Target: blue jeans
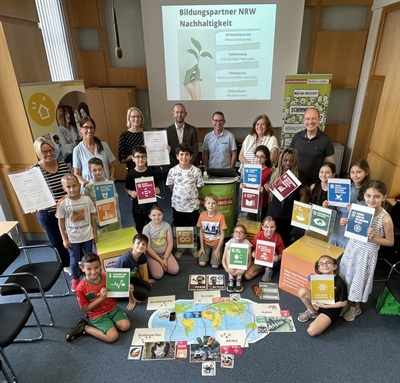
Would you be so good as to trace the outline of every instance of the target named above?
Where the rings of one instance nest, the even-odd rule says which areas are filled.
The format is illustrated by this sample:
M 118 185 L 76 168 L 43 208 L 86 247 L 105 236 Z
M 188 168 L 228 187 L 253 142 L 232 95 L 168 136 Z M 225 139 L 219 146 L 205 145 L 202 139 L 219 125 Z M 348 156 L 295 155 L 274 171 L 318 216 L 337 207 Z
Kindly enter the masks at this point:
M 66 267 L 70 266 L 70 257 L 67 249 L 63 245 L 62 237 L 61 236 L 58 225 L 58 220 L 55 216 L 55 211 L 49 211 L 43 210 L 36 213 L 37 219 L 42 228 L 46 231 L 48 237 L 50 242 L 58 251 L 62 262 L 65 268 Z
M 71 272 L 72 272 L 71 277 L 73 279 L 79 279 L 80 271 L 79 264 L 81 257 L 81 249 L 84 255 L 85 254 L 91 252 L 95 252 L 93 246 L 93 242 L 94 241 L 90 240 L 89 241 L 78 243 L 71 244 L 71 248 L 68 249 L 69 255 L 70 256 Z

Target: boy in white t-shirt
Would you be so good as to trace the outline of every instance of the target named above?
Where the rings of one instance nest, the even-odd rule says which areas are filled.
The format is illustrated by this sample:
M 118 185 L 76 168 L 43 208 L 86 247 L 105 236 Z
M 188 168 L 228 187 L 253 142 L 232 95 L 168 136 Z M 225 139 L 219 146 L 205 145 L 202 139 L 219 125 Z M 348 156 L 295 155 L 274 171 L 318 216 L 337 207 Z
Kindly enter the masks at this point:
M 67 195 L 60 199 L 57 205 L 56 216 L 58 219 L 58 223 L 64 246 L 69 251 L 70 257 L 71 275 L 72 279 L 71 284 L 71 289 L 74 293 L 79 283 L 79 265 L 81 250 L 85 254 L 89 252 L 93 252 L 93 243 L 97 242 L 96 220 L 95 216 L 96 210 L 92 200 L 88 196 L 80 194 L 80 185 L 78 179 L 73 174 L 68 174 L 63 176 L 61 180 L 62 186 Z
M 174 226 L 178 226 L 195 227 L 198 219 L 198 211 L 200 203 L 198 196 L 201 189 L 204 184 L 200 169 L 190 163 L 193 155 L 192 149 L 189 145 L 182 143 L 176 149 L 176 154 L 179 164 L 170 169 L 167 177 L 166 184 L 172 192 L 171 203 L 173 215 L 173 222 Z M 176 258 L 180 258 L 185 249 L 181 249 L 174 254 Z M 197 249 L 192 249 L 194 257 L 197 257 Z

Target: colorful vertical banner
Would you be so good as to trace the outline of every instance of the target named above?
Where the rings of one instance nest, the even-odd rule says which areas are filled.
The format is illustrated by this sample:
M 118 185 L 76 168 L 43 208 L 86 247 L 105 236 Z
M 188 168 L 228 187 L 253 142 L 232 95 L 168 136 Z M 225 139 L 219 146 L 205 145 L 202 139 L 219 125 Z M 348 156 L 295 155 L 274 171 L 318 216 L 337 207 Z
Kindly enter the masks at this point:
M 319 127 L 322 131 L 325 129 L 326 119 L 329 104 L 332 75 L 328 74 L 321 75 L 315 74 L 289 75 L 285 77 L 285 87 L 284 92 L 281 139 L 281 146 L 285 148 L 289 147 L 294 134 L 304 129 L 303 120 L 304 113 L 310 108 L 317 108 L 320 113 L 320 118 Z

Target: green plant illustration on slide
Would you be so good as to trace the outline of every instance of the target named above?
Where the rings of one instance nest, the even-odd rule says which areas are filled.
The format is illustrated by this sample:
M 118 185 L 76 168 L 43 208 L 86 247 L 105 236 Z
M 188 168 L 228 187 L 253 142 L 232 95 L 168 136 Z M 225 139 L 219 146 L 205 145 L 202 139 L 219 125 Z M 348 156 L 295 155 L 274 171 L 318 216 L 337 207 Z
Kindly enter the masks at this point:
M 193 55 L 196 59 L 196 64 L 186 72 L 185 78 L 183 83 L 190 95 L 192 100 L 201 100 L 201 90 L 200 81 L 202 81 L 200 74 L 199 62 L 201 57 L 207 57 L 213 59 L 211 53 L 204 51 L 202 53 L 202 48 L 201 43 L 197 40 L 191 37 L 191 41 L 195 49 L 188 49 L 187 52 Z

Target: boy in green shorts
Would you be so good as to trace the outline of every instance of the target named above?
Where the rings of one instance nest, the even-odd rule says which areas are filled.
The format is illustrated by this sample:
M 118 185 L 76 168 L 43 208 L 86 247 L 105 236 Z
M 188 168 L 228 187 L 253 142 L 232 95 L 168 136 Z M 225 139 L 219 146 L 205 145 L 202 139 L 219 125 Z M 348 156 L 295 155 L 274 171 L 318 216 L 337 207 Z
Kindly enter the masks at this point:
M 81 268 L 85 275 L 84 279 L 81 280 L 76 290 L 76 294 L 79 306 L 88 315 L 91 325 L 83 318 L 78 321 L 75 327 L 71 329 L 67 335 L 66 340 L 69 342 L 82 335 L 88 334 L 106 342 L 114 342 L 119 338 L 118 330 L 125 332 L 130 328 L 130 322 L 127 316 L 117 304 L 115 299 L 106 297 L 107 293 L 106 286 L 106 274 L 101 272 L 101 264 L 98 255 L 92 253 L 88 253 L 81 259 Z M 135 307 L 136 301 L 133 295 L 133 287 L 132 285 L 129 294 L 129 302 L 126 309 L 131 310 Z

